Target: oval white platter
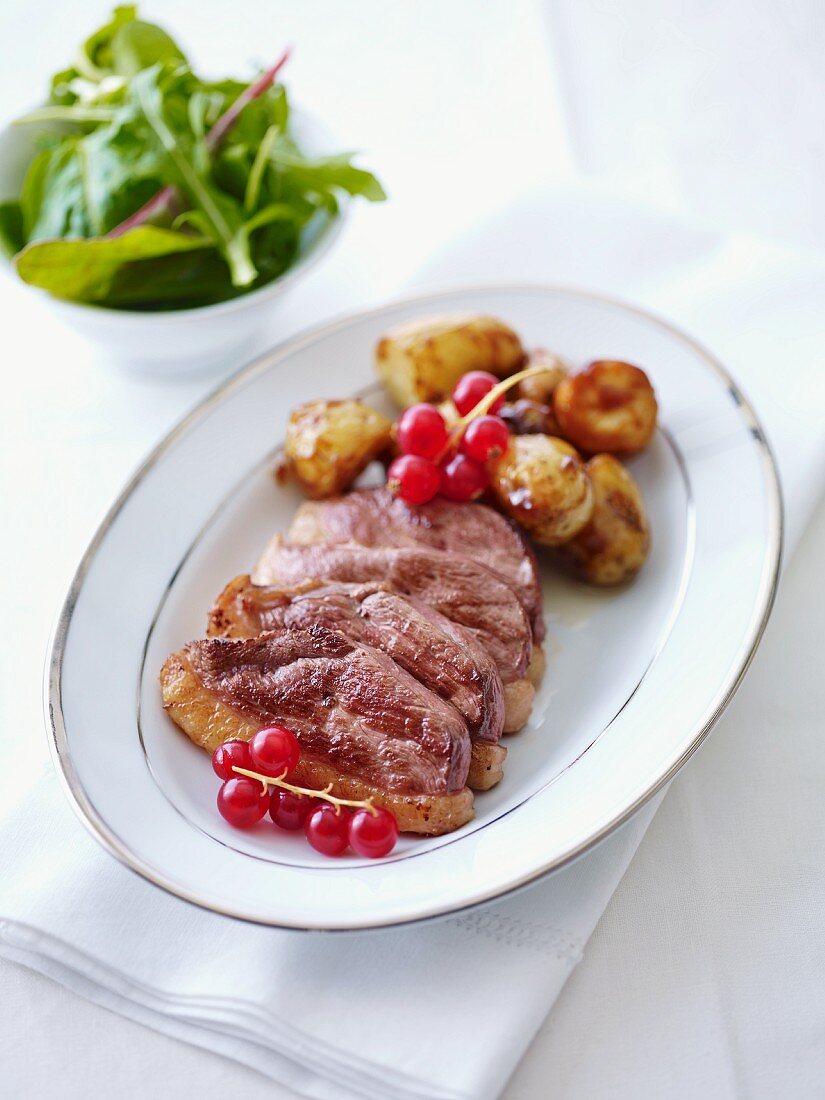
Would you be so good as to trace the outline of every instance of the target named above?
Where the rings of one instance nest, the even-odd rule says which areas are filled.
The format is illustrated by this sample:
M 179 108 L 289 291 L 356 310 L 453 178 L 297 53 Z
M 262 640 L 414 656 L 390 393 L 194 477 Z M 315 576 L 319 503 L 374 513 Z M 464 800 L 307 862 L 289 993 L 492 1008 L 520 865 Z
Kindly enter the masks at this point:
M 93 834 L 110 852 L 153 883 L 189 901 L 232 916 L 284 927 L 333 930 L 386 926 L 443 915 L 499 897 L 566 864 L 610 833 L 671 778 L 707 734 L 736 689 L 761 637 L 772 603 L 781 552 L 781 501 L 773 460 L 754 415 L 730 377 L 700 346 L 662 321 L 615 301 L 561 288 L 513 286 L 449 292 L 394 304 L 323 325 L 267 353 L 219 389 L 171 432 L 138 471 L 102 524 L 78 569 L 58 621 L 47 668 L 47 709 L 55 760 L 72 804 Z M 505 778 L 496 789 L 476 796 L 476 819 L 452 835 L 427 839 L 404 838 L 386 860 L 323 859 L 299 837 L 276 830 L 267 819 L 250 832 L 233 831 L 215 812 L 216 780 L 207 757 L 179 732 L 162 710 L 157 676 L 165 655 L 203 633 L 207 609 L 228 579 L 251 568 L 272 532 L 287 530 L 300 497 L 275 483 L 271 469 L 291 408 L 308 399 L 359 395 L 390 412 L 372 371 L 372 348 L 387 328 L 416 317 L 461 310 L 492 313 L 512 324 L 527 346 L 547 346 L 577 364 L 601 357 L 628 359 L 647 369 L 659 395 L 661 425 L 650 448 L 630 463 L 647 501 L 653 532 L 652 555 L 635 583 L 615 591 L 588 588 L 541 562 L 548 630 L 548 669 L 528 728 L 509 739 Z

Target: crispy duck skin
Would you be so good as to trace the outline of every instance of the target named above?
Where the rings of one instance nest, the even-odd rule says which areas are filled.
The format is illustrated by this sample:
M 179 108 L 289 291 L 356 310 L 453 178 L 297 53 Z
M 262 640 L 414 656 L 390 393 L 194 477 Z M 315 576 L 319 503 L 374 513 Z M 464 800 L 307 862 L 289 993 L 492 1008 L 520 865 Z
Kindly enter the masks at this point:
M 351 643 L 341 635 L 317 626 L 312 630 L 288 629 L 246 640 L 211 638 L 193 642 L 167 660 L 160 675 L 165 709 L 196 744 L 210 751 L 229 737 L 250 738 L 261 726 L 279 721 L 293 729 L 301 746 L 301 762 L 292 779 L 318 789 L 333 781 L 333 792 L 345 797 L 370 797 L 394 813 L 403 831 L 438 833 L 452 830 L 472 818 L 472 795 L 465 786 L 472 751 L 466 726 L 457 712 L 372 647 Z
M 424 505 L 410 505 L 394 495 L 385 487 L 353 491 L 345 495 L 321 501 L 306 502 L 299 508 L 289 532 L 289 541 L 297 543 L 354 543 L 368 547 L 423 547 L 467 556 L 486 567 L 508 582 L 518 594 L 530 618 L 536 640 L 541 641 L 545 634 L 541 593 L 535 556 L 526 539 L 512 522 L 493 509 L 481 503 L 465 503 L 458 507 L 439 496 Z
M 319 624 L 344 634 L 350 641 L 362 642 L 382 651 L 425 686 L 457 709 L 467 724 L 474 745 L 467 783 L 473 789 L 488 789 L 502 778 L 506 749 L 496 743 L 502 734 L 504 715 L 503 689 L 498 671 L 482 646 L 467 632 L 426 605 L 388 591 L 378 585 L 328 582 L 307 582 L 294 588 L 253 585 L 245 574 L 230 582 L 219 596 L 209 616 L 207 635 L 235 638 L 252 638 L 263 632 L 288 628 L 309 628 Z
M 497 669 L 485 650 L 470 633 L 419 600 L 388 591 L 378 584 L 310 581 L 293 588 L 254 585 L 246 574 L 230 582 L 218 598 L 210 614 L 207 635 L 242 638 L 285 627 L 308 628 L 316 624 L 340 631 L 353 641 L 360 641 L 385 652 L 400 666 L 460 711 L 475 741 L 497 742 L 503 728 L 503 705 L 501 681 Z
M 519 730 L 529 717 L 535 690 L 527 675 L 533 647 L 530 624 L 523 607 L 510 585 L 486 568 L 460 555 L 417 547 L 395 548 L 369 548 L 353 545 L 324 544 L 300 545 L 286 543 L 277 535 L 270 542 L 251 577 L 256 584 L 291 586 L 309 579 L 384 584 L 400 594 L 418 599 L 470 632 L 495 662 L 504 686 L 505 717 L 504 732 Z

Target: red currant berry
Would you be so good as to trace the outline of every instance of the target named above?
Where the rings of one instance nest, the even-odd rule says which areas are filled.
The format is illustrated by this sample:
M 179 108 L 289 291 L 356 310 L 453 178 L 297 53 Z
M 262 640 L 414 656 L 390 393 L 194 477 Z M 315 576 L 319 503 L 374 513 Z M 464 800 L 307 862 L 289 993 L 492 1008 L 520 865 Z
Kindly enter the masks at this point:
M 373 812 L 367 809 L 359 809 L 351 817 L 349 824 L 349 842 L 356 854 L 369 858 L 378 858 L 388 855 L 393 849 L 396 843 L 399 831 L 395 817 L 385 809 L 378 808 Z
M 212 756 L 212 767 L 216 774 L 223 780 L 227 780 L 237 777 L 232 767 L 239 767 L 252 770 L 252 762 L 248 742 L 237 739 L 230 739 L 219 745 Z
M 490 391 L 499 381 L 494 375 L 483 371 L 470 371 L 461 377 L 454 388 L 452 394 L 453 402 L 460 416 L 466 416 Z M 504 402 L 504 395 L 500 395 L 493 404 L 489 412 L 494 413 L 500 409 Z
M 448 499 L 455 502 L 469 502 L 481 496 L 490 483 L 485 468 L 477 462 L 463 454 L 459 453 L 441 469 L 441 492 Z
M 238 828 L 248 828 L 260 821 L 269 806 L 269 796 L 259 781 L 240 776 L 230 779 L 223 783 L 218 792 L 217 799 L 218 810 L 227 822 Z
M 340 856 L 349 845 L 348 814 L 329 803 L 324 803 L 313 810 L 306 819 L 305 832 L 310 845 L 322 854 L 330 856 Z
M 311 797 L 293 792 L 286 789 L 276 787 L 272 792 L 270 799 L 269 813 L 271 818 L 276 825 L 283 829 L 293 831 L 303 828 L 309 814 L 317 805 L 316 801 Z
M 279 777 L 292 771 L 298 763 L 300 752 L 298 741 L 293 733 L 284 727 L 275 725 L 259 730 L 249 742 L 250 755 L 256 771 L 270 776 Z
M 439 490 L 440 481 L 438 468 L 429 460 L 415 455 L 404 455 L 397 458 L 390 464 L 387 474 L 387 484 L 391 492 L 406 502 L 415 505 L 424 504 L 433 498 Z
M 404 453 L 434 460 L 443 449 L 447 441 L 448 431 L 446 423 L 440 412 L 432 405 L 422 403 L 411 406 L 402 413 L 397 424 L 397 438 L 399 446 Z
M 482 415 L 469 423 L 464 433 L 461 444 L 461 450 L 469 457 L 479 462 L 484 462 L 491 458 L 496 458 L 505 452 L 509 444 L 509 432 L 503 420 L 496 416 L 488 415 Z

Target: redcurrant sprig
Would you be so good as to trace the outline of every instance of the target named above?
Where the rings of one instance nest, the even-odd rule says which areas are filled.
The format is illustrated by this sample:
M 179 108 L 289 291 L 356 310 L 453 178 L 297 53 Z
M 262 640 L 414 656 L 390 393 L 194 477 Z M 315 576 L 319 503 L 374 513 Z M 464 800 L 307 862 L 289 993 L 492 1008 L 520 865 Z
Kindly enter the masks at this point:
M 300 758 L 300 747 L 294 734 L 283 726 L 270 726 L 258 731 L 249 742 L 235 739 L 224 742 L 213 752 L 212 763 L 214 771 L 224 781 L 218 793 L 217 804 L 221 815 L 235 827 L 248 828 L 258 823 L 268 811 L 274 824 L 286 830 L 303 829 L 310 844 L 321 853 L 332 856 L 341 855 L 350 845 L 357 854 L 371 858 L 383 857 L 393 850 L 398 837 L 398 825 L 393 815 L 383 808 L 374 806 L 371 798 L 360 800 L 341 798 L 332 794 L 332 784 L 322 790 L 301 787 L 286 780 L 286 776 L 296 768 Z
M 524 379 L 542 372 L 542 367 L 531 367 L 499 382 L 494 375 L 481 371 L 471 371 L 461 377 L 452 391 L 453 403 L 461 417 L 450 430 L 441 412 L 432 405 L 421 403 L 409 407 L 400 416 L 395 430 L 401 453 L 390 465 L 387 472 L 387 487 L 408 504 L 421 505 L 431 500 L 440 492 L 451 501 L 464 502 L 477 499 L 489 486 L 489 475 L 485 463 L 503 453 L 509 442 L 509 432 L 505 423 L 497 414 L 502 407 L 505 393 Z
M 238 766 L 232 766 L 232 772 L 256 780 L 262 783 L 264 791 L 268 793 L 268 786 L 273 785 L 279 788 L 287 790 L 295 794 L 302 795 L 326 801 L 339 808 L 344 806 L 354 808 L 364 808 L 374 815 L 379 814 L 371 798 L 363 800 L 350 800 L 341 798 L 331 794 L 333 783 L 322 790 L 301 787 L 290 783 L 285 780 L 286 771 L 281 775 L 276 777 L 260 773 Z
M 502 397 L 513 387 L 525 379 L 544 372 L 546 368 L 535 366 L 523 370 L 501 381 L 496 381 L 495 376 L 488 375 L 489 387 L 469 410 L 465 412 L 453 427 L 438 459 L 439 461 L 454 447 L 460 442 L 468 425 L 477 418 L 500 410 Z M 483 374 L 486 372 L 470 372 L 474 374 Z M 456 388 L 461 384 L 461 379 Z

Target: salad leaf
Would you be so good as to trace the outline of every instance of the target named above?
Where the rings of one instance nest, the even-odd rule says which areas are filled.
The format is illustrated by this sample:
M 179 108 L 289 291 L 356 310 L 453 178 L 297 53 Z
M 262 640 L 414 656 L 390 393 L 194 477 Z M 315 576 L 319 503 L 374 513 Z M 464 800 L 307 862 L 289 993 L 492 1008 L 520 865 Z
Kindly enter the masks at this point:
M 22 210 L 19 202 L 12 201 L 0 203 L 0 249 L 11 257 L 23 247 L 24 239 L 24 232 Z
M 78 104 L 56 105 L 36 109 L 15 120 L 16 124 L 39 122 L 57 122 L 94 123 L 110 121 L 116 116 L 113 108 L 102 106 L 86 106 Z
M 100 230 L 91 204 L 87 199 L 83 157 L 79 150 L 79 138 L 71 137 L 43 152 L 34 161 L 24 184 L 22 199 L 28 241 L 52 237 L 77 237 L 90 236 Z
M 249 85 L 236 80 L 203 81 L 192 70 L 179 46 L 161 27 L 139 20 L 134 5 L 116 7 L 110 20 L 83 43 L 73 64 L 53 76 L 50 102 L 25 118 L 46 128 L 16 200 L 0 205 L 0 244 L 16 251 L 20 277 L 58 296 L 120 308 L 183 308 L 224 300 L 283 275 L 300 253 L 303 236 L 337 215 L 342 193 L 380 202 L 386 194 L 374 175 L 356 166 L 348 154 L 319 158 L 307 157 L 292 133 L 289 100 L 277 77 L 289 51 Z
M 112 69 L 111 43 L 119 28 L 137 18 L 137 5 L 118 5 L 113 11 L 112 19 L 87 38 L 80 48 L 78 67 L 84 67 L 92 73 L 92 77 L 104 74 Z
M 111 20 L 91 35 L 81 46 L 77 52 L 74 65 L 55 74 L 51 84 L 51 103 L 60 106 L 81 106 L 105 101 L 124 87 L 127 80 L 142 70 L 160 61 L 186 62 L 185 56 L 175 41 L 159 26 L 138 20 L 136 5 L 124 5 L 115 8 Z
M 186 62 L 184 54 L 170 36 L 161 27 L 135 19 L 121 24 L 113 35 L 111 43 L 112 65 L 116 74 L 129 78 L 135 76 L 144 69 L 161 62 L 171 61 Z
M 340 154 L 323 158 L 305 159 L 290 141 L 286 140 L 272 148 L 271 161 L 292 183 L 322 193 L 339 189 L 351 195 L 360 195 L 372 201 L 386 200 L 386 194 L 378 180 L 369 172 L 353 166 L 351 162 L 353 154 Z
M 247 178 L 244 193 L 244 207 L 247 212 L 255 211 L 260 195 L 263 178 L 271 152 L 274 143 L 279 131 L 277 125 L 272 124 L 267 130 L 260 142 Z
M 115 238 L 48 240 L 36 241 L 26 246 L 16 257 L 15 264 L 19 275 L 26 282 L 52 292 L 58 297 L 89 302 L 104 302 L 111 296 L 114 282 L 123 267 L 143 261 L 165 257 L 173 253 L 210 249 L 210 242 L 202 237 L 151 226 L 141 226 Z
M 113 121 L 78 139 L 77 147 L 85 161 L 86 199 L 96 216 L 95 234 L 106 234 L 147 201 L 163 186 L 167 176 L 165 154 L 152 139 L 145 124 L 141 123 L 136 111 L 123 105 Z
M 193 205 L 198 227 L 205 236 L 211 239 L 224 257 L 229 267 L 233 285 L 246 286 L 254 281 L 257 271 L 250 256 L 247 236 L 242 232 L 243 218 L 231 197 L 220 192 L 196 168 L 192 142 L 181 132 L 174 132 L 169 122 L 160 85 L 163 69 L 158 65 L 139 74 L 133 83 L 133 88 L 142 112 L 158 143 L 165 153 L 177 183 L 186 193 Z
M 38 221 L 43 200 L 46 174 L 52 156 L 52 149 L 47 146 L 37 153 L 29 166 L 25 176 L 19 199 L 23 224 L 24 241 L 32 238 L 34 227 Z
M 138 20 L 136 5 L 124 5 L 115 8 L 111 20 L 88 38 L 77 53 L 76 71 L 88 80 L 100 82 L 108 76 L 117 75 L 128 78 L 159 61 L 174 60 L 185 62 L 184 54 L 170 36 L 161 27 Z

